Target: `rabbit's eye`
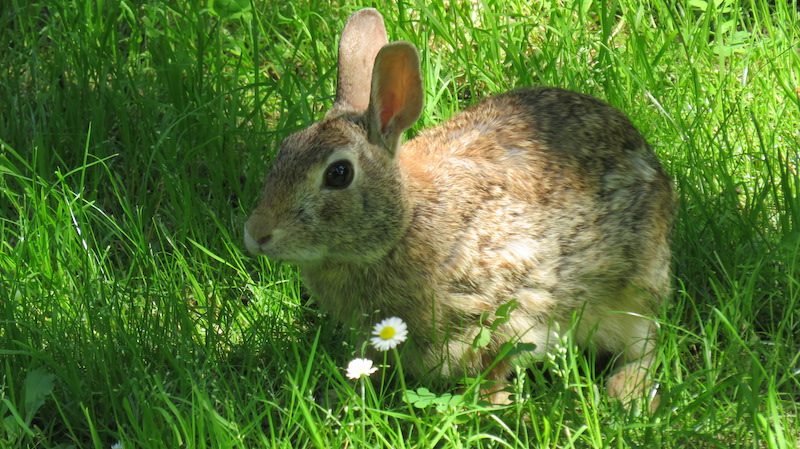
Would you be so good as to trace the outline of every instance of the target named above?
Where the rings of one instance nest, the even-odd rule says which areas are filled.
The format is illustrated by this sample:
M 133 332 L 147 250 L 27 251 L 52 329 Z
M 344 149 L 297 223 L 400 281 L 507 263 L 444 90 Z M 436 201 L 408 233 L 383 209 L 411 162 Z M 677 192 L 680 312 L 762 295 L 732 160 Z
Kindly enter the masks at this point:
M 334 162 L 329 165 L 325 172 L 324 186 L 333 189 L 343 189 L 350 185 L 353 179 L 354 171 L 351 162 L 344 160 L 340 160 Z

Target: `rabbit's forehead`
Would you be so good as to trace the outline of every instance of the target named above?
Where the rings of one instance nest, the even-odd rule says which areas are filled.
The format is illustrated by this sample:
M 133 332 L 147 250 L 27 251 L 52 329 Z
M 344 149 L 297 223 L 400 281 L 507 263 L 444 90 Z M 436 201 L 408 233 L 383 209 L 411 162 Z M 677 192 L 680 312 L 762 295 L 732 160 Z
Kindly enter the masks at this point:
M 356 146 L 359 141 L 359 137 L 364 135 L 364 131 L 355 123 L 342 119 L 333 119 L 323 121 L 315 124 L 286 138 L 282 143 L 275 164 L 279 165 L 290 165 L 298 170 L 308 170 L 319 165 L 326 165 L 333 154 Z M 284 170 L 288 167 L 280 167 Z

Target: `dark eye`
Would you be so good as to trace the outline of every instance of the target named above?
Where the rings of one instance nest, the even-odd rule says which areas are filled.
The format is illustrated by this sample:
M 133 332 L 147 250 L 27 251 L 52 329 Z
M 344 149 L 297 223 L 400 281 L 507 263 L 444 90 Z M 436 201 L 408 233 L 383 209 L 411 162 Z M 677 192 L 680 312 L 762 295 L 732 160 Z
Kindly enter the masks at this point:
M 339 160 L 330 164 L 327 168 L 325 172 L 324 186 L 333 189 L 343 189 L 349 186 L 353 179 L 354 175 L 354 170 L 352 164 L 346 160 Z

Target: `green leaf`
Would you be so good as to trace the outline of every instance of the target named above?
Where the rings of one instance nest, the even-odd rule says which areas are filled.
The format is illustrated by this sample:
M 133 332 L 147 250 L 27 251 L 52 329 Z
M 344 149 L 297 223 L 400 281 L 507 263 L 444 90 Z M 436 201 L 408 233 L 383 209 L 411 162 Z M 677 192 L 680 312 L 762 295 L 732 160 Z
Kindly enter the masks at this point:
M 485 348 L 491 341 L 491 331 L 485 328 L 481 328 L 478 334 L 475 338 L 473 342 L 473 348 Z
M 497 309 L 496 314 L 499 317 L 509 317 L 511 313 L 518 307 L 518 302 L 514 299 L 512 299 L 502 305 Z
M 407 390 L 405 393 L 405 401 L 411 404 L 418 408 L 425 408 L 429 406 L 434 403 L 437 398 L 437 396 L 426 388 L 420 387 L 416 391 Z
M 699 0 L 691 0 L 687 3 L 693 7 L 702 11 L 706 11 L 708 8 L 708 3 L 707 1 Z
M 510 358 L 520 354 L 533 352 L 537 348 L 537 344 L 531 343 L 519 342 L 515 344 L 510 348 L 507 347 L 507 345 L 512 345 L 512 343 L 508 342 L 504 344 L 504 345 L 501 351 L 502 354 L 507 348 L 509 352 L 505 352 L 505 357 Z
M 436 407 L 437 411 L 442 412 L 458 407 L 464 402 L 463 395 L 454 395 L 450 393 L 445 393 L 439 396 L 424 387 L 420 387 L 416 391 L 408 390 L 405 391 L 404 398 L 407 402 L 418 408 L 426 408 L 432 405 Z
M 42 369 L 36 369 L 29 372 L 26 378 L 23 386 L 24 406 L 24 410 L 26 421 L 30 423 L 38 410 L 44 403 L 47 396 L 51 394 L 54 388 L 54 382 L 55 376 Z
M 231 19 L 237 19 L 243 16 L 248 16 L 252 7 L 251 0 L 213 0 L 210 5 L 211 10 L 220 17 Z
M 450 393 L 445 393 L 434 400 L 436 407 L 437 411 L 441 412 L 445 412 L 460 407 L 464 402 L 463 395 L 458 394 L 454 395 Z
M 497 309 L 495 313 L 497 317 L 492 323 L 490 327 L 491 331 L 496 331 L 500 326 L 506 323 L 510 320 L 510 316 L 513 311 L 517 308 L 518 304 L 516 300 L 512 299 L 502 305 Z
M 6 416 L 3 420 L 4 438 L 7 440 L 16 440 L 21 432 L 22 427 L 25 423 L 19 423 L 16 417 L 12 414 L 13 415 Z

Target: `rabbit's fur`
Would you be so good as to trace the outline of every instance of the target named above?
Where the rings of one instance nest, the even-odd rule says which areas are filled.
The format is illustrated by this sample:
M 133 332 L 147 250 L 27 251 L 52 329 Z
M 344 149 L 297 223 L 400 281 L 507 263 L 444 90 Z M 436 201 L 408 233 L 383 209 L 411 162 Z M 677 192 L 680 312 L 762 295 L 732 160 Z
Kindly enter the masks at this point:
M 649 317 L 670 292 L 670 232 L 676 201 L 672 185 L 648 143 L 622 113 L 594 97 L 550 87 L 520 89 L 489 98 L 400 146 L 401 133 L 414 124 L 422 109 L 423 94 L 417 50 L 407 42 L 388 43 L 381 15 L 372 8 L 356 12 L 347 22 L 340 42 L 339 77 L 335 104 L 321 121 L 284 139 L 267 179 L 263 198 L 245 225 L 245 244 L 251 252 L 296 264 L 311 291 L 333 320 L 367 328 L 380 318 L 400 316 L 410 328 L 407 371 L 444 378 L 479 375 L 494 362 L 501 344 L 510 340 L 535 343 L 540 354 L 557 342 L 559 333 L 572 329 L 578 342 L 590 339 L 595 347 L 620 356 L 623 366 L 609 380 L 609 394 L 627 400 L 648 390 L 647 372 L 653 361 L 655 326 Z M 513 299 L 518 303 L 508 322 L 498 328 L 485 348 L 472 345 L 487 312 L 491 318 L 498 307 Z M 326 172 L 342 159 L 352 163 L 353 179 L 344 189 L 327 187 Z M 491 369 L 488 378 L 503 381 L 513 368 L 503 360 Z M 492 399 L 504 401 L 502 391 Z

